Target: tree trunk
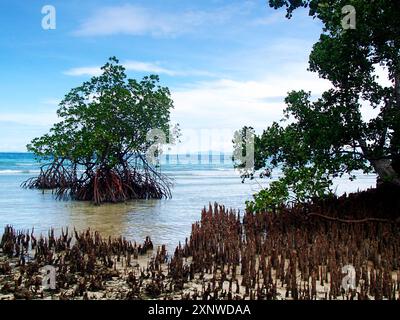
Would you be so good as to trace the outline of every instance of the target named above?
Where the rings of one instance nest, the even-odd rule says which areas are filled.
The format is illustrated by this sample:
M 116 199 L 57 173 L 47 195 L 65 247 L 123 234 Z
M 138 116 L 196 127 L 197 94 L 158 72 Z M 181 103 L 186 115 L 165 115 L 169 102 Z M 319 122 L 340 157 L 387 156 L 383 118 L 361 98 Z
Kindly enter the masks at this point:
M 392 161 L 389 159 L 381 159 L 379 160 L 372 160 L 370 161 L 376 172 L 378 176 L 378 179 L 377 184 L 385 182 L 388 182 L 392 184 L 396 185 L 400 187 L 400 178 L 398 174 L 392 166 Z

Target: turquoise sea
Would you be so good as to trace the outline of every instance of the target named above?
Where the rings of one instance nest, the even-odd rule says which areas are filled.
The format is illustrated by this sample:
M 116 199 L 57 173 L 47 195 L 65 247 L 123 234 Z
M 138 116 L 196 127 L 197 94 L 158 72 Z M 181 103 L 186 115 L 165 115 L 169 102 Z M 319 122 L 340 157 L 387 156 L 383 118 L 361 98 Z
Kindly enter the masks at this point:
M 122 235 L 131 240 L 141 241 L 149 234 L 155 244 L 166 244 L 171 251 L 180 241 L 184 241 L 191 231 L 191 224 L 200 218 L 201 209 L 211 203 L 217 202 L 231 208 L 243 211 L 246 201 L 267 182 L 262 180 L 256 180 L 242 184 L 238 173 L 234 169 L 229 155 L 214 154 L 171 156 L 162 160 L 162 171 L 173 179 L 172 199 L 160 200 L 142 200 L 132 201 L 122 204 L 108 204 L 100 206 L 94 206 L 89 203 L 81 202 L 55 200 L 51 192 L 42 192 L 38 190 L 26 190 L 19 187 L 22 182 L 38 173 L 39 167 L 30 153 L 0 153 L 0 229 L 9 224 L 19 229 L 35 229 L 35 233 L 46 233 L 52 226 L 58 231 L 67 226 L 79 229 L 90 228 L 101 232 L 107 235 Z M 375 184 L 375 176 L 359 176 L 355 183 L 344 179 L 337 181 L 337 193 L 367 189 Z

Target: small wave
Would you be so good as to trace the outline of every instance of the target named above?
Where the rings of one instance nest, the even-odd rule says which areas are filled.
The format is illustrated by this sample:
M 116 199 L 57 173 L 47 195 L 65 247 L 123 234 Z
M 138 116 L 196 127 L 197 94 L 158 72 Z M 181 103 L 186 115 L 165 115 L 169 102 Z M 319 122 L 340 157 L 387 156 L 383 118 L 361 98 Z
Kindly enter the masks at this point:
M 179 178 L 203 178 L 207 177 L 214 178 L 236 178 L 240 176 L 240 173 L 236 171 L 232 170 L 221 170 L 223 171 L 216 170 L 212 170 L 208 171 L 204 170 L 195 170 L 191 171 L 183 171 L 177 172 L 169 171 L 163 172 L 168 176 Z
M 32 162 L 24 162 L 26 163 L 18 162 L 20 163 L 15 163 L 16 166 L 36 166 L 39 164 Z
M 23 174 L 33 174 L 40 173 L 40 170 L 0 170 L 0 175 L 6 175 Z

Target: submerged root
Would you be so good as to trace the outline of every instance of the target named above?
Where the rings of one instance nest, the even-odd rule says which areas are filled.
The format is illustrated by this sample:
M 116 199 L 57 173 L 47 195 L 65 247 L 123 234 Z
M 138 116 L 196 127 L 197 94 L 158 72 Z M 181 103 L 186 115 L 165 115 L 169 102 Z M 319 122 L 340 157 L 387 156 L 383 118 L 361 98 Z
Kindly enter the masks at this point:
M 118 202 L 122 202 L 133 199 L 158 199 L 171 197 L 170 187 L 172 183 L 169 178 L 154 169 L 144 161 L 140 168 L 133 166 L 126 162 L 112 168 L 104 165 L 98 166 L 87 166 L 85 170 L 77 170 L 76 166 L 64 165 L 63 161 L 56 161 L 51 164 L 43 166 L 38 176 L 27 180 L 22 185 L 23 188 L 48 190 L 52 190 L 58 199 L 71 199 L 83 201 L 92 201 L 96 204 L 108 202 L 114 203 Z

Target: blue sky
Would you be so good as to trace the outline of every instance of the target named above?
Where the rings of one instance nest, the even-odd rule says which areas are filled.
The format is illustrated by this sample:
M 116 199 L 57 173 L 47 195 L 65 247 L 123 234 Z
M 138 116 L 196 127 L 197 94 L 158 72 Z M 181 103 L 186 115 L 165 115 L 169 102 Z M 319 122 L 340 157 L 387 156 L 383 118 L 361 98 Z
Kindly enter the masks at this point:
M 170 87 L 175 104 L 171 119 L 181 125 L 183 136 L 179 152 L 202 150 L 230 150 L 232 131 L 249 124 L 259 130 L 266 127 L 273 121 L 281 118 L 285 94 L 292 89 L 312 90 L 314 94 L 319 94 L 330 85 L 306 70 L 309 52 L 321 33 L 321 24 L 307 16 L 307 11 L 298 10 L 292 20 L 286 20 L 284 10 L 276 11 L 268 7 L 265 0 L 234 1 L 212 0 L 192 1 L 174 0 L 130 1 L 73 1 L 2 0 L 0 6 L 0 151 L 25 151 L 25 145 L 34 137 L 45 133 L 56 120 L 57 104 L 68 91 L 98 72 L 98 67 L 104 64 L 109 56 L 117 56 L 126 67 L 129 77 L 138 78 L 150 73 L 160 74 L 162 84 Z M 44 16 L 41 12 L 43 5 L 53 5 L 56 10 L 56 30 L 44 30 L 41 25 Z

